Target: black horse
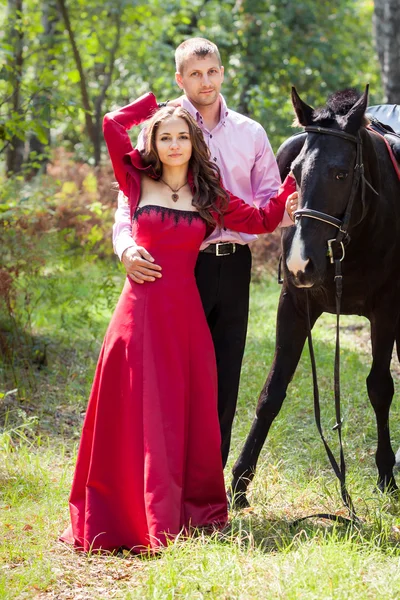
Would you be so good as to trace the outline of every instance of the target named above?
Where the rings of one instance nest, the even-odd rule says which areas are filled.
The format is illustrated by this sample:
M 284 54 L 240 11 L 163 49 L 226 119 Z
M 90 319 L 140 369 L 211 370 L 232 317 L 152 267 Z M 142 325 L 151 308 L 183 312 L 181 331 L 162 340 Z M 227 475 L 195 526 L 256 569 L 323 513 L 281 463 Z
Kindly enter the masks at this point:
M 389 436 L 389 412 L 394 391 L 390 368 L 391 357 L 395 342 L 400 360 L 400 182 L 392 163 L 383 138 L 369 130 L 365 114 L 368 97 L 368 87 L 362 96 L 349 89 L 331 96 L 325 108 L 316 110 L 304 103 L 293 88 L 292 101 L 298 122 L 306 131 L 287 140 L 278 153 L 278 162 L 282 176 L 292 169 L 298 185 L 300 208 L 297 212 L 296 225 L 282 231 L 282 248 L 284 280 L 278 310 L 275 354 L 270 372 L 259 398 L 256 415 L 243 449 L 234 466 L 231 490 L 235 507 L 247 506 L 246 490 L 254 475 L 259 454 L 273 421 L 280 411 L 289 384 L 297 367 L 308 332 L 308 322 L 312 327 L 323 312 L 336 313 L 335 274 L 343 278 L 341 313 L 366 316 L 371 323 L 372 366 L 367 379 L 368 394 L 376 416 L 378 439 L 376 457 L 379 489 L 397 489 L 393 473 L 395 459 Z

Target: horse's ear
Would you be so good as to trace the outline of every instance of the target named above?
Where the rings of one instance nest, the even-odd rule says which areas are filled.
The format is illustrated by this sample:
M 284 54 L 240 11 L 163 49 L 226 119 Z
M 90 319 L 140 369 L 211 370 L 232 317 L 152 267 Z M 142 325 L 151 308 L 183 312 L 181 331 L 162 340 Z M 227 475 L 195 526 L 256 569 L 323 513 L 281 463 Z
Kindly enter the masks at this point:
M 293 85 L 291 94 L 292 102 L 295 112 L 297 116 L 297 120 L 300 126 L 306 126 L 311 125 L 312 121 L 312 114 L 314 109 L 302 101 L 296 90 L 296 89 Z
M 353 106 L 348 112 L 345 117 L 345 131 L 351 133 L 356 133 L 360 128 L 362 124 L 364 115 L 368 105 L 368 98 L 369 84 L 367 84 L 364 92 L 357 102 Z

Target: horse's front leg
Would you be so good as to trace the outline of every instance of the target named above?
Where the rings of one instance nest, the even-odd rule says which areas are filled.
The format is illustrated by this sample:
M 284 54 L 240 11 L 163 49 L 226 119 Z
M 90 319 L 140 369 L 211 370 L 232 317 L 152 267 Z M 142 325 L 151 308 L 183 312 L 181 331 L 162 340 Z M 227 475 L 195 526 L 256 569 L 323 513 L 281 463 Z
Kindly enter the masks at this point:
M 283 288 L 278 307 L 275 354 L 270 372 L 259 397 L 256 414 L 244 446 L 233 468 L 233 478 L 229 492 L 232 505 L 238 508 L 248 506 L 246 495 L 247 488 L 254 476 L 259 455 L 272 423 L 278 414 L 285 398 L 288 384 L 292 378 L 300 358 L 307 335 L 307 317 L 305 309 L 305 292 L 299 289 L 294 295 Z M 320 315 L 322 311 L 310 303 L 311 319 L 312 326 Z
M 378 480 L 377 484 L 380 490 L 395 491 L 397 487 L 393 473 L 393 469 L 395 462 L 395 456 L 391 444 L 389 426 L 389 413 L 394 391 L 393 380 L 390 371 L 390 366 L 395 337 L 393 322 L 390 311 L 381 311 L 371 315 L 371 338 L 373 363 L 367 379 L 367 387 L 370 401 L 375 411 L 377 428 L 377 442 L 376 463 L 378 471 Z

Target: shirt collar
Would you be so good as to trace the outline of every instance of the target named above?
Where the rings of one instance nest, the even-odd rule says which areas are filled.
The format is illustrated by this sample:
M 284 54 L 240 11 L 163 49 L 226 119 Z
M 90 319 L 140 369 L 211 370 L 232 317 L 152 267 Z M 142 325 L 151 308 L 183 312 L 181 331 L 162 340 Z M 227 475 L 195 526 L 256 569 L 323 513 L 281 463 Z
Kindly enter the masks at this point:
M 184 96 L 182 102 L 182 107 L 189 112 L 194 119 L 198 122 L 202 120 L 199 112 L 186 96 Z M 220 121 L 216 127 L 218 127 L 224 123 L 229 114 L 229 110 L 228 110 L 226 102 L 222 94 L 220 94 Z

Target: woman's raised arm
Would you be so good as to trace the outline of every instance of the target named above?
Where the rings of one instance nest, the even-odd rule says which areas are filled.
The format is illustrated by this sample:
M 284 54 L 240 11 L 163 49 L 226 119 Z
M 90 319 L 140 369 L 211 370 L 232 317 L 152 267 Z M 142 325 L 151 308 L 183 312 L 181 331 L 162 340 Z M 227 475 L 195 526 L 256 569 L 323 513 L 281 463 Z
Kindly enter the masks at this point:
M 125 156 L 134 150 L 128 134 L 129 129 L 147 120 L 158 107 L 154 94 L 148 93 L 126 106 L 106 114 L 103 121 L 103 132 L 116 177 L 120 188 L 128 196 L 128 191 L 126 180 L 129 164 L 129 162 L 124 160 Z

